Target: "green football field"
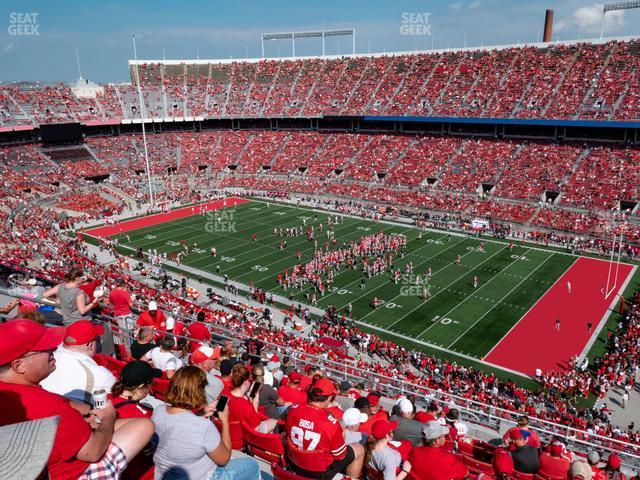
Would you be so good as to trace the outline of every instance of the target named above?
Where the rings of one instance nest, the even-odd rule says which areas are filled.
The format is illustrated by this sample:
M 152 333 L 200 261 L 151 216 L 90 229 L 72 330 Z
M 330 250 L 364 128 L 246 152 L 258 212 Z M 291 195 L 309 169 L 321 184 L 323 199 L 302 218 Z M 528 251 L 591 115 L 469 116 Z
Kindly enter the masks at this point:
M 381 231 L 407 235 L 407 245 L 404 258 L 398 258 L 394 265 L 403 271 L 406 263 L 413 262 L 414 272 L 424 278 L 426 270 L 431 266 L 430 296 L 425 301 L 422 287 L 415 287 L 412 279 L 404 278 L 394 285 L 388 272 L 368 279 L 363 290 L 360 283 L 365 274 L 360 270 L 342 269 L 335 278 L 333 287 L 322 297 L 318 294 L 318 308 L 334 305 L 342 310 L 350 301 L 353 307 L 353 318 L 388 336 L 412 340 L 481 360 L 550 287 L 575 260 L 575 256 L 517 244 L 511 252 L 503 242 L 484 240 L 484 249 L 479 239 L 433 231 L 424 232 L 420 240 L 417 228 L 345 217 L 335 227 L 336 245 Z M 326 230 L 328 214 L 279 204 L 252 201 L 203 215 L 196 215 L 129 232 L 130 243 L 120 234 L 120 244 L 132 248 L 155 249 L 159 252 L 180 252 L 184 239 L 191 250 L 181 263 L 205 272 L 227 274 L 230 279 L 263 288 L 268 291 L 288 297 L 293 293 L 295 301 L 308 305 L 312 287 L 284 290 L 277 283 L 277 275 L 297 263 L 296 254 L 300 250 L 304 264 L 312 257 L 313 243 L 305 236 L 285 237 L 289 246 L 283 251 L 278 246 L 283 237 L 274 234 L 274 228 L 301 227 L 305 216 L 307 225 L 314 225 L 319 245 L 324 245 L 325 235 L 317 230 L 321 222 Z M 371 305 L 374 296 L 383 303 L 375 310 Z M 217 248 L 217 258 L 211 257 L 210 248 Z M 478 287 L 473 286 L 473 276 L 478 276 Z M 456 264 L 457 255 L 461 255 L 461 265 Z

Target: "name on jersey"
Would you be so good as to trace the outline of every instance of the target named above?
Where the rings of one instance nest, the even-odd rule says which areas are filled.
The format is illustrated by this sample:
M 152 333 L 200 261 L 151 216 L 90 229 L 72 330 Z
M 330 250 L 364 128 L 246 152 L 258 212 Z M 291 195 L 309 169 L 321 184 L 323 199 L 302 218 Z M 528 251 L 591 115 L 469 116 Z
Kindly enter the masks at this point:
M 304 419 L 300 419 L 299 424 L 300 427 L 306 429 L 310 430 L 314 430 L 314 422 L 309 421 Z

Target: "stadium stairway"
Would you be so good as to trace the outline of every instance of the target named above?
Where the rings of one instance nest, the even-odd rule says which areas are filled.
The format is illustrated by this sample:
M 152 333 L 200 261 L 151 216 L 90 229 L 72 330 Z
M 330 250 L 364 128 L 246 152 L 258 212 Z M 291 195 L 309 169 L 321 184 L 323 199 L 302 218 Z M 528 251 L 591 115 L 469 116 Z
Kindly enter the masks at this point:
M 610 420 L 613 425 L 626 426 L 637 420 L 640 406 L 640 371 L 636 375 L 634 388 L 629 393 L 629 399 L 626 404 L 626 408 L 622 408 L 623 401 L 622 397 L 624 390 L 616 386 L 611 387 L 604 399 L 599 399 L 596 403 L 596 408 L 601 407 L 605 404 L 611 410 L 610 415 Z

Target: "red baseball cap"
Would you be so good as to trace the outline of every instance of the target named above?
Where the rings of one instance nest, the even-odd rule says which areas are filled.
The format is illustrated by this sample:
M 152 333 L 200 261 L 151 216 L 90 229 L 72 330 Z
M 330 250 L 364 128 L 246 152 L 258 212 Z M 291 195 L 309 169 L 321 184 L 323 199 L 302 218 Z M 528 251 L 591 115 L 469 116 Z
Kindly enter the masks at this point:
M 607 467 L 615 469 L 619 469 L 621 465 L 621 461 L 619 456 L 615 454 L 610 454 L 607 461 Z
M 379 404 L 380 400 L 380 396 L 374 393 L 370 393 L 367 397 L 371 406 L 374 407 L 375 407 Z
M 493 458 L 493 467 L 494 471 L 497 475 L 500 474 L 512 475 L 515 469 L 512 456 L 504 449 L 498 449 L 495 454 Z
M 371 432 L 373 437 L 377 439 L 381 439 L 385 437 L 389 432 L 396 430 L 398 426 L 398 421 L 377 420 L 379 421 L 374 422 L 372 426 Z
M 524 439 L 524 437 L 520 429 L 513 429 L 509 434 L 509 438 L 512 440 L 519 440 Z
M 326 378 L 321 378 L 314 383 L 310 388 L 313 389 L 320 389 L 320 394 L 324 396 L 328 396 L 333 395 L 338 393 L 333 382 Z
M 553 441 L 550 445 L 549 451 L 551 455 L 555 457 L 559 457 L 562 453 L 564 449 L 564 447 L 562 443 L 555 441 Z
M 288 374 L 288 378 L 291 382 L 298 383 L 301 381 L 302 376 L 299 372 L 295 371 L 293 371 Z
M 209 341 L 211 338 L 211 334 L 207 326 L 201 323 L 195 323 L 192 324 L 187 327 L 187 336 L 190 338 L 201 341 Z
M 199 364 L 204 362 L 207 360 L 214 360 L 219 358 L 221 351 L 219 347 L 213 348 L 207 345 L 202 345 L 197 349 L 193 352 L 190 358 L 192 364 Z
M 30 351 L 43 351 L 53 349 L 62 343 L 65 333 L 65 328 L 48 328 L 34 321 L 25 319 L 19 319 L 0 324 L 0 365 L 4 365 L 20 357 Z
M 64 342 L 65 345 L 83 345 L 89 343 L 95 338 L 104 334 L 105 330 L 103 326 L 91 323 L 89 320 L 80 320 L 67 327 Z

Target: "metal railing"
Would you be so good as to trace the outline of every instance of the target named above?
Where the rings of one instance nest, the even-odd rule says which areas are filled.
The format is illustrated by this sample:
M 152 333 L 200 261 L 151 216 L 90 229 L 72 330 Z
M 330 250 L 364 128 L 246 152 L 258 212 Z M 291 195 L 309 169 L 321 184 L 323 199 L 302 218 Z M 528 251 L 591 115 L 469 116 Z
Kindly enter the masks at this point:
M 327 377 L 337 381 L 346 380 L 352 383 L 364 383 L 370 390 L 374 389 L 393 399 L 399 394 L 414 395 L 420 407 L 435 402 L 442 407 L 446 406 L 458 408 L 464 421 L 495 429 L 498 432 L 514 425 L 523 412 L 508 410 L 450 393 L 416 384 L 370 371 L 365 371 L 354 362 L 348 359 L 337 361 L 322 356 L 304 353 L 291 347 L 262 340 L 266 351 L 290 357 L 295 368 L 302 368 L 310 365 L 321 369 Z M 585 454 L 591 450 L 597 450 L 600 454 L 615 453 L 619 455 L 624 465 L 633 469 L 640 469 L 640 445 L 630 443 L 530 416 L 529 424 L 540 436 L 543 441 L 548 442 L 555 438 L 560 438 L 571 450 Z M 244 341 L 250 337 L 245 333 L 233 331 L 220 325 L 205 323 L 217 342 L 228 340 Z M 108 335 L 118 334 L 132 341 L 136 333 L 117 328 L 113 317 L 97 313 L 93 319 L 104 324 Z M 40 304 L 52 304 L 47 299 L 18 296 L 6 289 L 0 288 L 0 293 Z M 173 317 L 192 323 L 198 323 L 189 317 L 175 316 Z M 186 336 L 174 335 L 175 337 L 191 341 L 200 341 Z

